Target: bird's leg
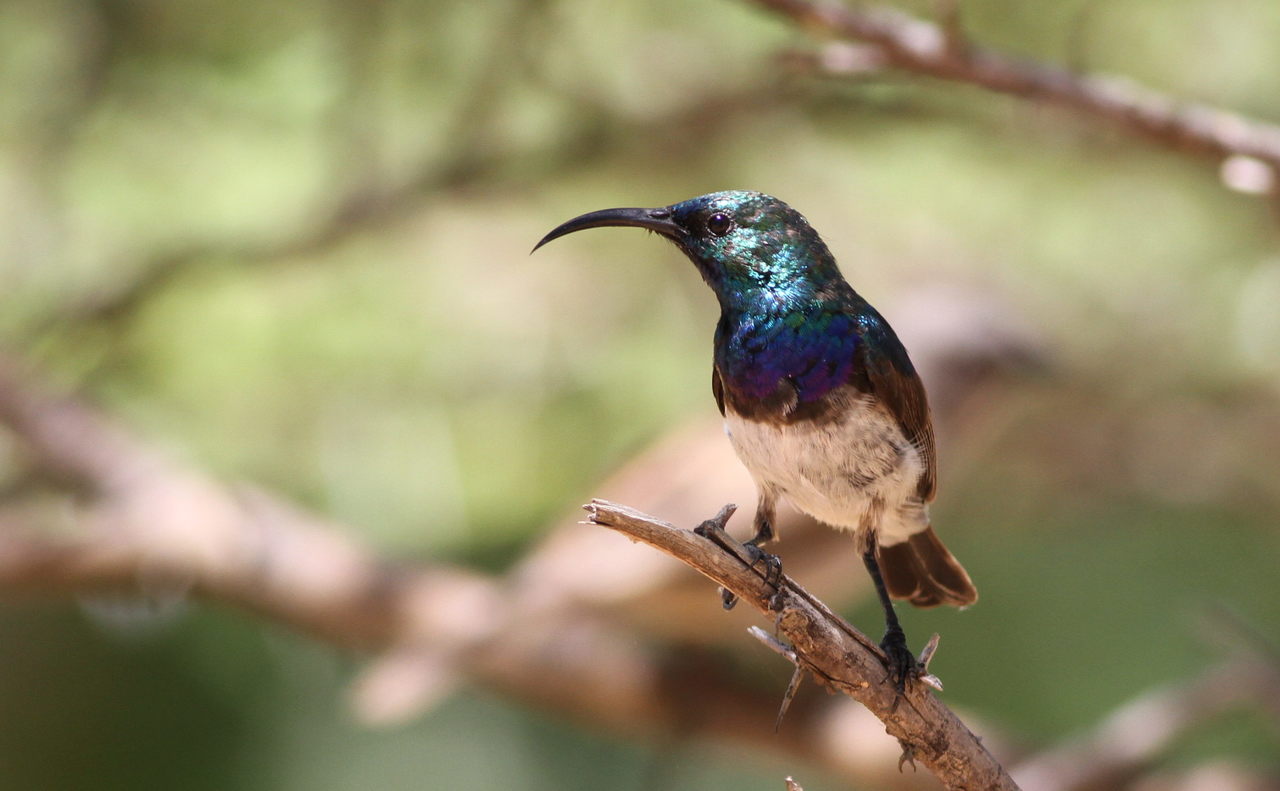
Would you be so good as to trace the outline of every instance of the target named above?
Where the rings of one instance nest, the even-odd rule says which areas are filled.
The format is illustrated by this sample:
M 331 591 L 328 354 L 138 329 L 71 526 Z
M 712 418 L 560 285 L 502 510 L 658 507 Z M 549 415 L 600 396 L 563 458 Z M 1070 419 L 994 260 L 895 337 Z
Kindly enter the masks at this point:
M 773 525 L 776 520 L 776 494 L 762 489 L 758 498 L 757 508 L 754 516 L 753 525 L 756 531 L 754 536 L 745 543 L 750 546 L 758 548 L 759 546 L 777 539 Z
M 762 487 L 759 494 L 757 506 L 753 522 L 756 531 L 754 536 L 744 544 L 753 556 L 752 567 L 761 560 L 766 566 L 766 582 L 776 588 L 782 577 L 782 567 L 780 559 L 775 555 L 764 551 L 761 547 L 777 538 L 774 526 L 776 520 L 776 493 Z
M 886 588 L 875 553 L 874 537 L 863 555 L 863 561 L 871 577 L 881 604 L 885 614 L 886 630 L 880 645 L 888 658 L 889 670 L 899 694 L 904 691 L 907 678 L 919 675 L 920 665 L 908 647 L 905 636 Z

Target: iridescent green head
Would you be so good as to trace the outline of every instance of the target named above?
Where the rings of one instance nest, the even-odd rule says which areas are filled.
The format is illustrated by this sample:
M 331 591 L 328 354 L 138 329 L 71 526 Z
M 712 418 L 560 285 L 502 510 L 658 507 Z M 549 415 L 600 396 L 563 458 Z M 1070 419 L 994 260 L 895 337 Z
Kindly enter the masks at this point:
M 619 226 L 646 228 L 668 237 L 691 259 L 726 308 L 766 300 L 787 302 L 811 297 L 824 286 L 842 279 L 829 250 L 804 217 L 781 200 L 759 192 L 727 191 L 709 194 L 657 209 L 621 208 L 591 212 L 563 223 L 545 236 L 534 249 L 571 232 L 594 227 Z

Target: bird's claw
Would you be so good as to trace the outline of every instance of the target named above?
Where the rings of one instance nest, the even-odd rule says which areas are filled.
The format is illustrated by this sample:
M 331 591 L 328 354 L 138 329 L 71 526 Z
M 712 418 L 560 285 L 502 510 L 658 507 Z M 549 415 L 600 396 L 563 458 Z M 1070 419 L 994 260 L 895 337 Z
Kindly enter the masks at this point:
M 769 604 L 770 609 L 776 612 L 782 609 L 782 592 L 780 586 L 782 578 L 782 563 L 778 556 L 765 551 L 752 541 L 747 541 L 745 546 L 752 558 L 749 568 L 754 569 L 757 564 L 763 562 L 766 567 L 764 581 L 773 589 L 773 593 L 770 597 Z
M 770 610 L 780 611 L 782 606 L 782 593 L 779 586 L 782 578 L 782 566 L 779 558 L 759 548 L 754 539 L 743 544 L 748 555 L 748 567 L 753 569 L 762 561 L 766 567 L 765 580 L 774 590 L 769 601 Z M 737 506 L 730 504 L 723 507 L 717 515 L 702 522 L 693 529 L 694 533 L 715 543 L 723 549 L 732 553 L 737 554 L 724 529 Z M 725 610 L 730 610 L 737 604 L 737 595 L 724 588 L 720 589 L 722 605 Z
M 905 636 L 901 629 L 890 628 L 885 634 L 880 646 L 886 655 L 889 673 L 900 698 L 905 692 L 906 684 L 908 679 L 916 679 L 924 673 L 925 669 L 911 652 L 906 642 Z
M 713 517 L 702 522 L 693 529 L 694 533 L 713 542 L 722 549 L 729 552 L 733 552 L 725 530 L 728 520 L 736 509 L 735 505 L 727 504 Z M 725 610 L 731 610 L 736 604 L 737 596 L 727 589 L 722 587 L 720 593 L 722 600 L 722 605 Z
M 752 541 L 748 541 L 743 545 L 748 553 L 750 560 L 747 568 L 754 569 L 760 562 L 765 565 L 765 581 L 773 590 L 768 602 L 769 609 L 776 612 L 781 611 L 783 604 L 783 597 L 780 585 L 782 577 L 782 565 L 779 557 L 763 550 Z M 737 604 L 737 596 L 726 589 L 721 588 L 722 605 L 726 611 L 731 609 Z
M 916 748 L 912 745 L 900 739 L 899 743 L 902 750 L 898 763 L 898 769 L 901 774 L 903 771 L 903 767 L 908 764 L 912 767 L 913 772 L 917 771 L 915 760 L 916 754 Z

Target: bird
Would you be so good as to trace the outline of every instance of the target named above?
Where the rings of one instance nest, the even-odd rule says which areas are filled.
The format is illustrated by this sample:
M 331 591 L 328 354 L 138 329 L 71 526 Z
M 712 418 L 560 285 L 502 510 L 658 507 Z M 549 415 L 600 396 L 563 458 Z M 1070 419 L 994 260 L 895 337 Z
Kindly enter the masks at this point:
M 755 482 L 757 494 L 753 536 L 745 545 L 780 575 L 780 561 L 761 548 L 776 539 L 777 506 L 782 499 L 825 525 L 851 533 L 884 612 L 885 632 L 880 644 L 899 690 L 924 671 L 911 652 L 892 601 L 898 598 L 918 607 L 969 606 L 979 598 L 971 578 L 934 532 L 927 507 L 936 495 L 936 448 L 926 391 L 904 347 L 888 323 L 844 278 L 829 248 L 804 216 L 781 200 L 761 192 L 736 190 L 706 194 L 664 207 L 603 209 L 572 218 L 546 233 L 533 250 L 567 234 L 595 227 L 645 228 L 669 240 L 688 257 L 717 298 L 721 313 L 714 332 L 711 388 L 732 448 Z

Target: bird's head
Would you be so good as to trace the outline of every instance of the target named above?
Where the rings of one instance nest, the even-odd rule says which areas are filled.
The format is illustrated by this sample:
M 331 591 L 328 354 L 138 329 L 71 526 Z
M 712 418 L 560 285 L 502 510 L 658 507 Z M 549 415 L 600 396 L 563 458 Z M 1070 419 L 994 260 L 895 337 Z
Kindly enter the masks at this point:
M 651 209 L 623 208 L 594 211 L 567 221 L 548 233 L 534 249 L 569 233 L 589 228 L 616 226 L 645 228 L 669 238 L 690 258 L 725 307 L 739 300 L 764 296 L 772 299 L 809 296 L 815 288 L 841 278 L 827 246 L 801 214 L 777 198 L 754 191 L 724 191 L 697 197 L 669 206 Z

